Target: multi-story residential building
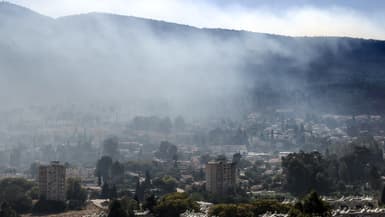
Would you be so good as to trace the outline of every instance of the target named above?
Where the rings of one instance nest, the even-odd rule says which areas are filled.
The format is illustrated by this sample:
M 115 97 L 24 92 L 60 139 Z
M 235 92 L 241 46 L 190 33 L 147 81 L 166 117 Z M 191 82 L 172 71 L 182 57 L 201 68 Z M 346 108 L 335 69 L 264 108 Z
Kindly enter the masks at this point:
M 45 199 L 47 200 L 60 201 L 65 201 L 65 183 L 66 171 L 65 166 L 61 164 L 57 161 L 53 161 L 48 165 L 43 165 L 39 166 L 39 180 L 38 178 L 39 184 L 40 196 Z
M 235 189 L 237 180 L 237 171 L 235 163 L 223 161 L 212 161 L 214 162 L 209 162 L 207 163 L 205 168 L 206 176 L 206 190 L 214 194 L 224 194 L 227 192 Z

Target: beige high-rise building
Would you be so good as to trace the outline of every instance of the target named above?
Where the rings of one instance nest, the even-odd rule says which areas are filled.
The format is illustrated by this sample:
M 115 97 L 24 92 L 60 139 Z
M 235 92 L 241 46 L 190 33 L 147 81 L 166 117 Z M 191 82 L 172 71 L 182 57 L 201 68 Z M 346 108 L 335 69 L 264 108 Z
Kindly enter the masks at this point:
M 235 163 L 228 162 L 224 161 L 215 161 L 213 162 L 208 162 L 205 169 L 206 175 L 206 190 L 214 194 L 224 194 L 230 190 L 234 190 L 236 186 L 237 178 L 236 166 Z
M 57 161 L 53 161 L 48 165 L 41 165 L 39 168 L 39 180 L 38 178 L 39 183 L 40 197 L 47 199 L 45 200 L 61 201 L 65 201 L 65 177 L 66 171 L 65 166 L 61 164 Z

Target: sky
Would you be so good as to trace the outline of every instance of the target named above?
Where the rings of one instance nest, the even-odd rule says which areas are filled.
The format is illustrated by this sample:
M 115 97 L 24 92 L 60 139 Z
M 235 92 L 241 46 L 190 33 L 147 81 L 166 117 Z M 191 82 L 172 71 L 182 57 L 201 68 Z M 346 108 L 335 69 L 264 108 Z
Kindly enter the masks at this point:
M 385 40 L 385 0 L 9 0 L 13 3 L 25 6 L 42 14 L 55 17 L 92 12 L 103 12 L 149 18 L 190 25 L 198 27 L 234 29 L 293 36 L 341 36 L 378 39 Z

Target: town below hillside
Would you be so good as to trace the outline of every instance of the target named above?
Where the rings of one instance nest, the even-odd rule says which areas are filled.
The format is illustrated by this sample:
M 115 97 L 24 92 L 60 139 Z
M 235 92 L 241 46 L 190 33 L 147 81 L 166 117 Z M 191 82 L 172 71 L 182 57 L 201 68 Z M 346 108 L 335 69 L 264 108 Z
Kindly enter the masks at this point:
M 385 213 L 381 206 L 385 202 L 383 189 L 384 177 L 384 165 L 385 118 L 379 115 L 356 115 L 352 116 L 307 114 L 302 116 L 290 109 L 282 109 L 265 113 L 251 113 L 240 120 L 214 119 L 203 122 L 182 117 L 138 116 L 116 119 L 116 115 L 124 117 L 115 109 L 101 109 L 93 115 L 84 114 L 71 106 L 71 112 L 55 108 L 32 107 L 28 110 L 14 110 L 7 113 L 8 118 L 20 117 L 17 122 L 1 121 L 1 133 L 5 135 L 0 148 L 0 195 L 5 205 L 1 210 L 9 209 L 24 216 L 112 216 L 111 212 L 121 212 L 128 216 L 229 216 L 255 216 L 280 214 L 284 216 L 312 215 L 352 216 L 364 214 L 368 216 L 379 216 Z M 41 111 L 40 119 L 29 119 L 29 113 Z

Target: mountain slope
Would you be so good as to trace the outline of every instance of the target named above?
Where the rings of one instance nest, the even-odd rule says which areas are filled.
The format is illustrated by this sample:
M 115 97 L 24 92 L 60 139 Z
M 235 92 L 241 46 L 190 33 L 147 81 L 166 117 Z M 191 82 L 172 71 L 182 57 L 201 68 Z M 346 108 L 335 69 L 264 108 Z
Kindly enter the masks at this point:
M 331 37 L 289 37 L 240 31 L 217 29 L 201 29 L 189 26 L 139 18 L 99 13 L 93 13 L 52 19 L 16 5 L 0 2 L 0 95 L 5 105 L 22 105 L 46 103 L 88 103 L 95 102 L 128 104 L 134 111 L 204 115 L 218 114 L 233 115 L 242 114 L 249 111 L 282 107 L 293 107 L 306 110 L 339 113 L 381 113 L 385 107 L 385 42 L 381 41 Z

